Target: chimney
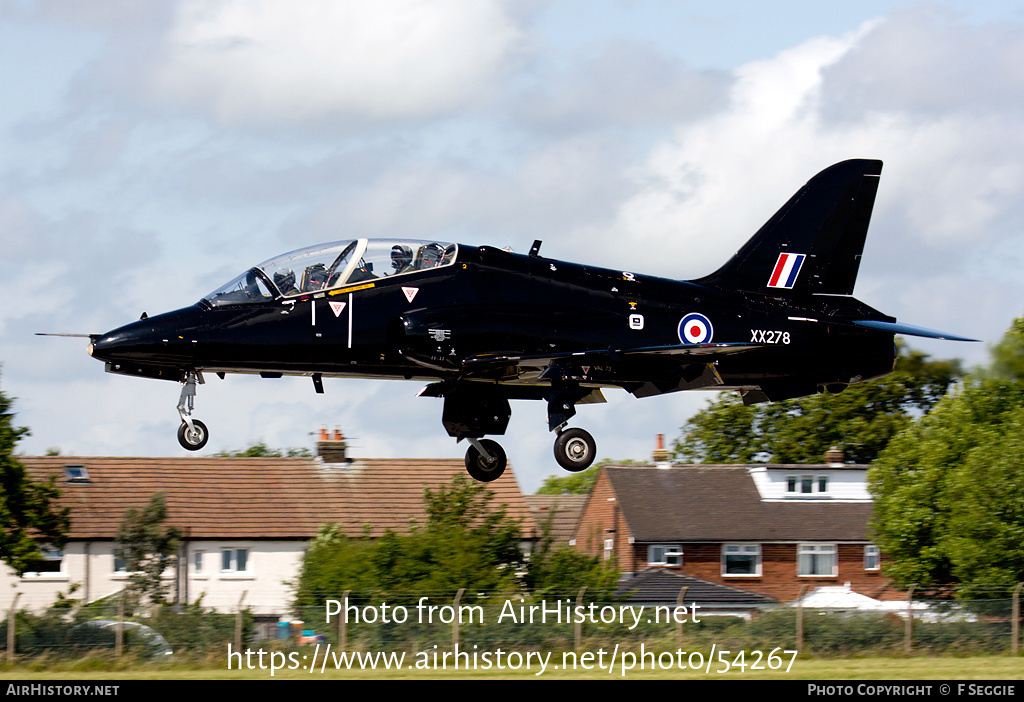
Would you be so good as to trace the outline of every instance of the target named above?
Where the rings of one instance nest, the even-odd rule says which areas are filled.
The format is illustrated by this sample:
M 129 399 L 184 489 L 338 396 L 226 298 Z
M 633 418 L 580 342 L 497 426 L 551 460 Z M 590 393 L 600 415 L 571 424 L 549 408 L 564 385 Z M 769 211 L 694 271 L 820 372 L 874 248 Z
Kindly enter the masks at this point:
M 321 458 L 325 463 L 345 463 L 349 462 L 346 453 L 346 442 L 343 435 L 338 427 L 334 427 L 333 435 L 327 431 L 326 427 L 321 426 L 319 433 L 319 439 L 317 443 L 317 456 Z
M 653 461 L 658 468 L 669 468 L 669 453 L 664 446 L 664 438 L 663 434 L 657 434 L 656 443 L 656 448 L 652 454 Z
M 840 447 L 833 446 L 824 453 L 824 462 L 830 466 L 842 466 L 845 462 L 844 452 Z

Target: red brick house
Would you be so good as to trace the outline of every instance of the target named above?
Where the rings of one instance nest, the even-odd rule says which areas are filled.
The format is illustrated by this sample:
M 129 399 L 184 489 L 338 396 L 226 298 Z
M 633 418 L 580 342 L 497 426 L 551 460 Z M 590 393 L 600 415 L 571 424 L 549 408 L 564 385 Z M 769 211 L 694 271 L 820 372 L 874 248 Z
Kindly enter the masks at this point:
M 894 595 L 880 569 L 880 554 L 867 533 L 873 505 L 865 487 L 866 467 L 834 463 L 815 465 L 786 465 L 612 466 L 604 469 L 592 490 L 576 528 L 574 544 L 579 551 L 615 559 L 625 574 L 636 574 L 654 565 L 699 578 L 761 592 L 783 600 L 798 597 L 803 587 L 850 584 L 854 591 L 876 598 Z

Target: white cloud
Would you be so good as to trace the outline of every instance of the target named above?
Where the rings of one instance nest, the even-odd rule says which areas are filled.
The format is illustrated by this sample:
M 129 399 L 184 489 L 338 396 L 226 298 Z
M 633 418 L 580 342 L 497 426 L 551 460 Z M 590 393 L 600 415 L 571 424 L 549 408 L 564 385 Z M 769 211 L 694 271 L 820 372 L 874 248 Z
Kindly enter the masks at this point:
M 954 268 L 964 263 L 951 248 L 973 242 L 1014 239 L 1005 226 L 1008 221 L 1019 222 L 1022 216 L 1020 195 L 1024 180 L 1020 159 L 1024 146 L 1016 118 L 1021 106 L 1018 90 L 997 99 L 1001 84 L 989 85 L 990 109 L 981 114 L 970 110 L 930 112 L 892 108 L 855 109 L 843 119 L 832 119 L 832 94 L 843 94 L 847 77 L 857 74 L 845 65 L 885 66 L 890 60 L 876 53 L 900 44 L 893 40 L 879 41 L 876 35 L 893 33 L 887 22 L 872 22 L 846 37 L 813 39 L 771 58 L 739 67 L 729 108 L 703 121 L 678 127 L 674 138 L 661 144 L 634 173 L 643 189 L 622 205 L 612 235 L 652 248 L 659 241 L 671 249 L 678 271 L 666 271 L 665 247 L 649 259 L 666 274 L 699 276 L 721 265 L 796 189 L 819 169 L 846 158 L 882 158 L 886 163 L 866 252 L 901 253 L 898 265 L 907 273 L 909 266 L 925 277 L 937 259 Z M 979 65 L 991 65 L 992 57 L 1009 55 L 997 43 L 1014 34 L 1001 30 L 992 32 L 993 54 L 979 59 Z M 943 25 L 932 25 L 931 41 L 940 42 L 950 33 Z M 929 28 L 914 26 L 915 42 Z
M 341 115 L 368 119 L 417 117 L 442 113 L 473 103 L 518 56 L 525 38 L 501 0 L 381 0 L 337 2 L 329 0 L 283 3 L 266 0 L 221 0 L 217 2 L 191 1 L 182 3 L 155 88 L 162 96 L 211 113 L 224 123 L 271 122 L 293 123 Z

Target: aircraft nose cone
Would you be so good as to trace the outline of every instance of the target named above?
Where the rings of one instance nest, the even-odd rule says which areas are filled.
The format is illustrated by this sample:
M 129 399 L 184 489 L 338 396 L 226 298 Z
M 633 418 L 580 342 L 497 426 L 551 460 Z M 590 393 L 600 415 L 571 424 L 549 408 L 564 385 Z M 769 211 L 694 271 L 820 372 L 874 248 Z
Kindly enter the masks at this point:
M 112 353 L 118 346 L 118 335 L 114 332 L 108 332 L 108 333 L 97 335 L 92 338 L 86 350 L 90 356 L 99 360 L 111 360 Z

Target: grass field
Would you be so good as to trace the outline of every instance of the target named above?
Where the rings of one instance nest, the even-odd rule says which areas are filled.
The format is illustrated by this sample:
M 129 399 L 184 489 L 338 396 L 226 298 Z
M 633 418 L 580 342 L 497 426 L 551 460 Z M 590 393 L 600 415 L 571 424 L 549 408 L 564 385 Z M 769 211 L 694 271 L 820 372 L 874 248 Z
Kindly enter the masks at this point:
M 789 670 L 768 671 L 734 670 L 727 673 L 681 670 L 640 670 L 639 663 L 633 670 L 555 670 L 551 665 L 541 674 L 535 665 L 532 670 L 491 669 L 487 670 L 419 670 L 406 668 L 391 671 L 367 670 L 338 671 L 278 670 L 272 676 L 269 670 L 227 670 L 226 661 L 222 667 L 197 662 L 193 665 L 178 663 L 167 665 L 139 663 L 131 666 L 98 660 L 48 665 L 39 661 L 30 664 L 0 667 L 0 680 L 103 680 L 326 680 L 339 679 L 442 680 L 514 679 L 591 680 L 633 679 L 815 680 L 1024 680 L 1024 657 L 997 656 L 975 657 L 923 657 L 877 657 L 834 659 L 809 658 L 795 660 Z

